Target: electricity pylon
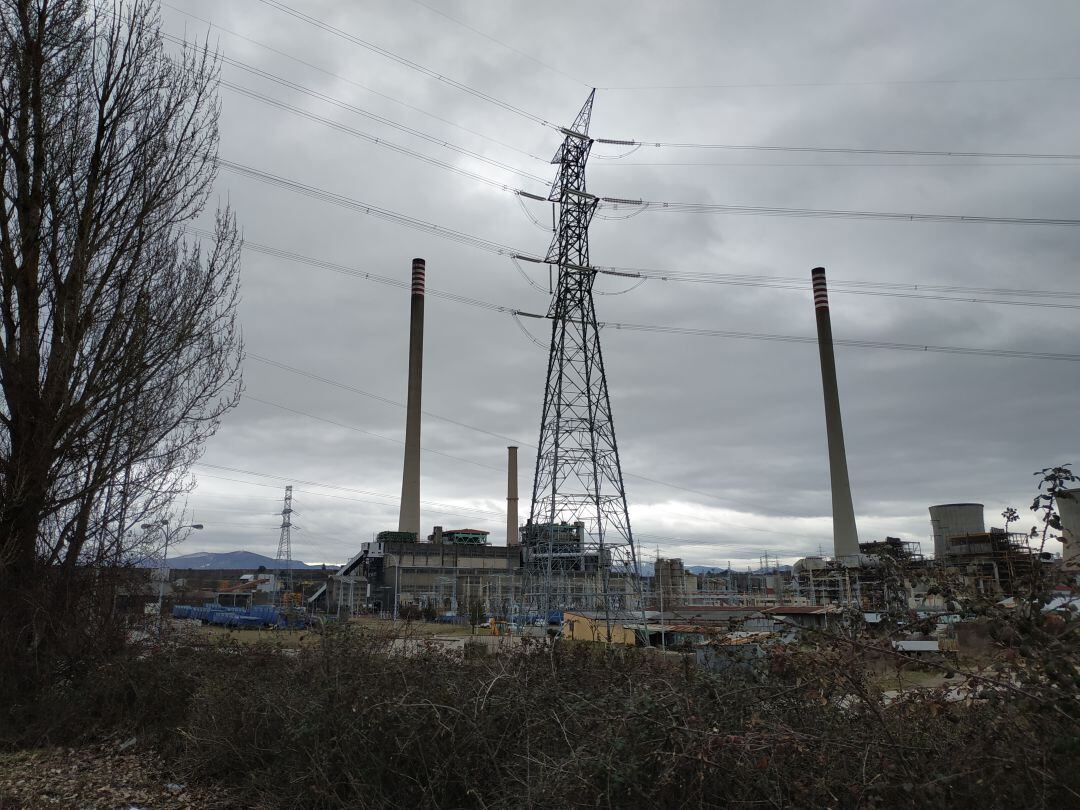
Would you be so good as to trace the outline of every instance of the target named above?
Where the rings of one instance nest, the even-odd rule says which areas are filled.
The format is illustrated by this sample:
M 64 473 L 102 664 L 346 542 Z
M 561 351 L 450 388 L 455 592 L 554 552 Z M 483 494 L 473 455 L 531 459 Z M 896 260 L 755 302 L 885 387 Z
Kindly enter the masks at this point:
M 280 575 L 281 565 L 283 561 L 287 569 L 287 592 L 291 594 L 294 588 L 291 543 L 292 485 L 286 485 L 283 508 L 281 513 L 282 519 L 277 557 L 277 567 Z
M 593 298 L 596 270 L 590 265 L 588 230 L 599 199 L 586 191 L 585 167 L 593 142 L 588 133 L 595 93 L 594 89 L 571 126 L 561 130 L 565 138 L 551 162 L 560 168 L 547 199 L 559 207 L 558 227 L 545 261 L 558 267 L 558 285 L 548 313 L 552 331 L 529 522 L 523 534 L 527 606 L 544 611 L 571 608 L 601 610 L 610 619 L 613 611 L 627 607 L 631 594 L 640 601 L 640 580 L 628 513 Z M 634 582 L 633 593 L 625 586 Z

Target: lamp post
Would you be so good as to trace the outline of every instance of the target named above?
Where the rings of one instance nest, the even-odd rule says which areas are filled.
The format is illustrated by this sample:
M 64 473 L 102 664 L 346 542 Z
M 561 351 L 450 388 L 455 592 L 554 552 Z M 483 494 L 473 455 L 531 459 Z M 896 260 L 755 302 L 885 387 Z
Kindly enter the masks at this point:
M 179 532 L 185 529 L 203 530 L 204 526 L 200 523 L 177 526 L 170 529 L 168 517 L 157 521 L 141 524 L 141 528 L 147 531 L 156 528 L 161 528 L 164 538 L 164 550 L 159 575 L 158 614 L 159 633 L 163 619 L 162 615 L 165 586 L 165 582 L 167 575 L 167 555 L 170 542 Z

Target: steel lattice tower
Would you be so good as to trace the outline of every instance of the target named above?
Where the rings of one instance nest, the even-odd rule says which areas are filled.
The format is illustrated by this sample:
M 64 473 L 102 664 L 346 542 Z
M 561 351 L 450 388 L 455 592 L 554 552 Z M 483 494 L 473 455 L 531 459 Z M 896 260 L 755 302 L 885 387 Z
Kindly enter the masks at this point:
M 596 270 L 590 266 L 588 230 L 599 199 L 586 191 L 585 167 L 593 142 L 588 133 L 595 93 L 594 89 L 569 128 L 563 128 L 564 140 L 551 162 L 560 168 L 547 199 L 559 206 L 558 228 L 545 260 L 558 267 L 558 286 L 548 313 L 553 324 L 529 522 L 522 537 L 525 566 L 525 602 L 528 607 L 546 611 L 567 608 L 601 610 L 610 618 L 612 610 L 628 607 L 629 582 L 640 600 L 640 581 L 628 513 L 593 298 Z M 613 567 L 620 575 L 612 579 Z
M 287 578 L 288 593 L 292 593 L 294 588 L 291 543 L 292 485 L 286 485 L 282 513 L 282 521 L 277 555 L 278 571 L 280 572 L 282 562 L 284 562 L 288 571 Z

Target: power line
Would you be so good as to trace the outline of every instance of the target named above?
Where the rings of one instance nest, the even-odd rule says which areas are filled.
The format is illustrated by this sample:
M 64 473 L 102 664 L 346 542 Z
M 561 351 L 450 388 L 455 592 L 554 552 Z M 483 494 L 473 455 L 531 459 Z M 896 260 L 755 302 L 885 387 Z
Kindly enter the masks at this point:
M 482 154 L 454 144 L 444 139 L 362 108 L 350 103 L 262 69 L 223 55 L 218 56 L 223 63 L 307 96 L 458 153 L 546 185 L 548 180 Z M 220 81 L 222 86 L 268 104 L 307 116 L 315 120 L 340 128 L 342 125 L 259 93 L 251 89 L 225 81 Z M 165 39 L 187 49 L 193 46 L 185 40 L 166 34 Z M 386 144 L 385 140 L 362 132 L 362 136 Z
M 246 358 L 310 379 L 362 396 L 391 405 L 404 408 L 404 403 L 311 372 L 258 354 L 248 353 Z M 737 501 L 723 498 L 712 493 L 644 476 L 626 472 L 625 476 L 689 493 L 701 495 L 725 504 L 736 504 L 740 507 L 748 506 L 760 509 L 764 513 L 785 514 L 792 517 L 798 516 L 783 512 L 772 506 L 759 505 L 742 499 Z M 528 442 L 465 423 L 458 420 L 425 410 L 423 415 L 475 432 L 495 438 L 502 442 L 535 450 L 536 446 Z
M 309 495 L 353 502 L 366 503 L 383 506 L 394 506 L 394 502 L 387 503 L 383 501 L 299 489 L 293 491 Z M 209 479 L 225 481 L 252 486 L 279 489 L 279 484 L 267 484 L 229 477 L 204 473 L 200 473 L 198 477 Z M 497 522 L 494 517 L 487 517 L 480 515 L 473 515 L 439 509 L 440 514 L 457 516 L 470 520 L 481 520 L 489 522 Z M 279 481 L 293 480 L 288 478 L 259 473 L 250 472 L 248 474 L 274 478 Z M 381 496 L 387 498 L 393 498 L 397 496 L 385 495 Z
M 342 382 L 318 375 L 304 369 L 289 365 L 255 353 L 247 353 L 245 357 L 322 383 L 391 405 L 404 408 L 405 404 L 396 400 L 376 394 Z M 536 447 L 517 439 L 464 423 L 454 419 L 432 412 L 425 410 L 421 412 L 426 416 L 484 434 L 508 443 L 520 446 Z
M 356 432 L 396 444 L 403 445 L 403 440 L 381 434 L 313 414 L 245 393 L 242 399 L 253 401 L 314 420 Z M 457 461 L 473 465 L 501 473 L 505 472 L 504 468 L 465 458 L 425 447 L 421 447 L 422 451 Z
M 225 81 L 220 81 L 221 86 L 270 106 L 286 111 L 352 136 L 383 147 L 499 189 L 516 194 L 519 190 L 493 179 L 445 162 L 371 134 L 367 133 L 259 93 L 248 88 Z M 435 138 L 430 138 L 446 148 L 538 182 L 547 183 L 543 179 L 445 142 L 438 142 Z
M 1059 226 L 1073 227 L 1080 226 L 1080 219 L 1001 217 L 974 215 L 958 215 L 840 210 L 753 206 L 637 200 L 611 197 L 601 197 L 609 210 L 621 210 L 625 209 L 682 213 L 710 213 L 730 215 L 775 216 L 801 218 L 817 218 L 932 222 L 956 224 L 997 224 Z
M 602 197 L 609 210 L 634 209 L 796 217 L 927 221 L 957 224 L 975 223 L 1072 226 L 1080 225 L 1080 220 L 901 213 L 734 206 L 688 203 L 672 203 L 609 197 Z M 220 158 L 216 162 L 221 167 L 269 184 L 370 216 L 390 221 L 470 246 L 487 252 L 538 261 L 507 245 L 422 220 L 314 186 Z
M 1080 154 L 1074 153 L 1063 154 L 990 152 L 895 149 L 870 148 L 790 146 L 706 143 L 684 143 L 655 141 L 597 138 L 595 143 L 625 146 L 651 146 L 657 148 L 686 149 L 707 149 L 724 150 L 863 155 L 903 155 L 925 157 L 955 157 L 1005 159 L 1057 160 L 1080 161 Z
M 1015 162 L 1009 163 L 995 162 L 892 162 L 750 162 L 651 162 L 632 161 L 611 165 L 597 164 L 603 168 L 650 167 L 691 167 L 695 168 L 714 167 L 724 167 L 783 168 L 787 167 L 814 168 L 923 168 L 929 167 L 946 168 L 999 168 L 1003 167 L 1044 168 L 1080 168 L 1080 163 L 1058 162 Z M 616 157 L 596 155 L 605 159 L 616 160 Z
M 855 281 L 831 281 L 835 293 L 868 296 L 964 303 L 1068 309 L 1080 309 L 1080 303 L 1063 303 L 1057 299 L 1080 299 L 1080 291 L 1049 291 L 978 288 L 944 285 L 901 284 Z M 806 292 L 805 278 L 790 277 L 654 270 L 597 266 L 597 272 L 616 276 L 686 283 L 698 283 L 788 290 Z M 1011 296 L 1054 300 L 1012 300 L 1001 298 L 969 297 L 965 294 Z
M 446 140 L 364 109 L 329 95 L 269 72 L 220 54 L 219 59 L 224 63 L 294 91 L 426 141 L 438 146 L 545 185 L 548 180 L 482 154 L 454 144 Z M 220 85 L 232 91 L 277 108 L 294 113 L 363 139 L 467 175 L 506 189 L 504 185 L 439 161 L 371 134 L 360 131 L 237 84 L 221 79 Z M 165 39 L 184 48 L 191 47 L 191 43 L 170 35 L 165 35 Z
M 346 276 L 367 280 L 401 289 L 409 289 L 411 285 L 408 280 L 383 276 L 344 265 L 299 254 L 244 239 L 242 243 L 243 249 L 286 260 L 324 269 Z M 512 313 L 514 308 L 502 306 L 471 297 L 427 287 L 424 293 L 429 297 L 441 298 L 477 308 L 504 313 Z M 213 239 L 215 233 L 202 229 L 189 227 L 187 231 L 193 234 Z
M 541 125 L 558 131 L 559 127 L 543 118 L 485 92 L 444 75 L 436 71 L 351 34 L 339 28 L 275 0 L 258 0 L 258 1 L 317 28 L 384 57 L 479 99 Z
M 230 29 L 180 8 L 163 2 L 163 6 L 220 31 L 290 60 L 336 80 L 344 82 L 398 105 L 512 151 L 546 164 L 548 160 L 508 143 L 462 125 L 456 122 L 408 103 L 394 96 L 383 93 L 359 82 L 328 70 L 289 53 Z M 225 60 L 230 64 L 241 66 L 236 60 Z
M 1077 309 L 1078 305 L 1049 301 L 1022 301 L 950 296 L 941 294 L 1016 296 L 1047 299 L 1080 298 L 1080 291 L 1018 289 L 869 281 L 830 279 L 830 287 L 834 293 L 894 297 L 950 302 Z M 800 277 L 672 271 L 599 265 L 594 267 L 600 274 L 633 278 L 696 283 L 723 284 L 800 291 L 806 291 L 805 279 Z M 408 280 L 382 276 L 355 268 L 272 247 L 245 239 L 243 249 L 402 289 L 410 287 Z M 515 308 L 432 288 L 426 288 L 427 295 L 482 309 L 508 314 L 519 312 Z M 519 259 L 543 264 L 540 260 L 515 254 L 511 258 L 521 273 Z M 189 232 L 209 238 L 215 237 L 212 232 L 196 228 L 188 228 Z M 534 288 L 547 294 L 546 290 L 530 281 Z
M 834 344 L 855 348 L 884 349 L 912 352 L 942 353 L 1023 359 L 1080 362 L 1080 354 L 1071 354 L 1013 350 L 897 343 L 880 341 L 849 339 L 835 339 Z M 603 322 L 601 326 L 618 330 L 698 336 L 816 344 L 818 339 L 814 336 L 801 336 L 668 326 Z
M 607 91 L 650 91 L 673 90 L 794 88 L 881 86 L 956 85 L 971 84 L 1040 83 L 1080 81 L 1080 76 L 1045 76 L 1043 77 L 1017 77 L 942 79 L 873 80 L 830 82 L 720 83 L 668 85 L 613 86 L 596 88 Z
M 323 189 L 230 161 L 218 158 L 216 163 L 221 167 L 259 181 L 370 216 L 386 220 L 471 246 L 478 249 L 502 255 L 517 253 L 514 249 L 496 242 L 418 219 Z
M 509 44 L 471 26 L 463 21 L 419 0 L 411 0 L 416 4 L 488 40 L 551 71 L 571 80 L 587 88 L 591 88 L 593 86 L 569 74 Z
M 293 481 L 306 486 L 311 486 L 386 499 L 396 503 L 400 496 L 391 494 L 334 484 L 328 484 L 314 481 L 299 479 L 294 476 L 284 476 L 221 465 L 212 464 L 200 461 L 195 465 L 204 468 L 282 481 Z M 499 512 L 432 501 L 421 501 L 425 506 L 440 510 L 452 509 L 472 513 L 479 516 L 487 516 L 502 517 L 503 513 Z M 324 493 L 308 492 L 305 494 L 333 497 Z

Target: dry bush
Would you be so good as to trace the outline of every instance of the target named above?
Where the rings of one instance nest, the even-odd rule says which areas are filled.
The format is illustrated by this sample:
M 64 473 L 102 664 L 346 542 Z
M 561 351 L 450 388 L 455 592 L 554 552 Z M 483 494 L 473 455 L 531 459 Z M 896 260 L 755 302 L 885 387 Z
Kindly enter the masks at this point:
M 409 655 L 393 651 L 385 639 L 341 631 L 318 649 L 271 659 L 238 659 L 223 676 L 206 682 L 195 697 L 185 735 L 184 765 L 191 771 L 243 790 L 261 807 L 528 807 L 725 806 L 748 803 L 770 806 L 917 807 L 943 802 L 955 807 L 1037 806 L 1074 798 L 1080 786 L 1075 770 L 1077 739 L 1043 701 L 1030 705 L 1011 692 L 985 688 L 985 698 L 952 704 L 934 690 L 887 702 L 862 667 L 858 651 L 841 643 L 779 653 L 766 660 L 764 673 L 735 668 L 716 675 L 640 651 L 556 644 L 472 661 L 424 647 Z

